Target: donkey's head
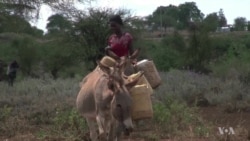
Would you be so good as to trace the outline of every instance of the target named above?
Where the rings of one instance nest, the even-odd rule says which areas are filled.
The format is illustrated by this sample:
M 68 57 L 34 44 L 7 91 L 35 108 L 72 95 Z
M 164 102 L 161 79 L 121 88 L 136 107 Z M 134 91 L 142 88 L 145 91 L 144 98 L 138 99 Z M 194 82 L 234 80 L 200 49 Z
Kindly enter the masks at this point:
M 108 83 L 108 87 L 112 92 L 112 96 L 113 96 L 111 104 L 111 111 L 114 118 L 116 119 L 120 126 L 122 126 L 126 134 L 132 131 L 133 127 L 131 116 L 132 100 L 129 90 L 137 83 L 140 78 L 141 77 L 138 77 L 132 81 L 126 81 L 126 79 L 124 79 L 124 72 L 128 58 L 124 57 L 126 58 L 120 58 L 115 67 L 110 68 L 103 66 L 99 63 L 100 68 L 107 74 L 109 79 Z
M 126 75 L 130 75 L 134 73 L 135 73 L 135 71 L 133 65 L 136 61 L 136 59 L 139 55 L 140 51 L 140 48 L 139 48 L 135 50 L 131 56 L 118 57 L 117 55 L 110 50 L 107 51 L 107 54 L 118 62 L 122 62 L 120 61 L 125 60 L 124 69 L 124 74 Z

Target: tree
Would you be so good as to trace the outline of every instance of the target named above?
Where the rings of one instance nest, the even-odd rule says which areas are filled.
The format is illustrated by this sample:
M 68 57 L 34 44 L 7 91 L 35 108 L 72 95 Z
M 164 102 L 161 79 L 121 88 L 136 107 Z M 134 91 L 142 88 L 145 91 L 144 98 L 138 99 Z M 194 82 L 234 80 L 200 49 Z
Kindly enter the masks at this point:
M 185 2 L 184 4 L 180 4 L 178 7 L 179 11 L 178 16 L 178 25 L 180 29 L 185 29 L 189 27 L 190 22 L 193 22 L 198 23 L 202 21 L 204 16 L 204 14 L 200 11 L 196 5 L 196 3 L 194 2 Z
M 46 27 L 48 31 L 48 34 L 61 34 L 67 32 L 69 32 L 72 27 L 72 25 L 70 21 L 66 19 L 63 15 L 57 14 L 53 15 L 48 18 L 48 20 L 49 21 Z
M 32 39 L 28 37 L 23 38 L 17 39 L 12 42 L 12 47 L 16 49 L 16 57 L 18 58 L 18 62 L 20 62 L 20 67 L 22 71 L 25 75 L 31 75 L 33 67 L 37 64 L 40 58 L 39 54 L 38 53 L 38 47 Z
M 31 20 L 37 19 L 39 17 L 39 13 L 40 9 L 43 4 L 49 5 L 53 10 L 60 10 L 66 12 L 64 13 L 68 13 L 66 11 L 70 12 L 70 10 L 75 9 L 75 3 L 78 2 L 83 3 L 87 2 L 91 2 L 92 0 L 50 0 L 0 0 L 0 13 L 6 12 L 8 13 L 12 13 L 13 15 L 17 15 L 26 19 Z
M 50 41 L 43 45 L 42 52 L 42 57 L 44 68 L 47 71 L 45 72 L 50 72 L 54 79 L 58 78 L 58 73 L 70 67 L 76 65 L 74 66 L 79 65 L 79 61 L 80 57 L 79 54 L 83 52 L 80 45 L 73 41 L 68 38 L 68 40 L 67 40 L 64 38 L 58 38 L 60 39 Z
M 209 32 L 213 32 L 216 31 L 216 30 L 219 25 L 219 18 L 217 14 L 218 13 L 212 13 L 208 15 L 207 15 L 205 19 L 203 20 L 202 25 L 203 30 L 205 30 Z
M 130 24 L 132 28 L 142 30 L 145 28 L 146 22 L 143 18 L 139 17 L 134 17 L 132 18 L 131 19 L 131 20 L 129 24 Z
M 171 27 L 175 26 L 176 22 L 177 22 L 178 12 L 178 8 L 176 6 L 170 5 L 168 6 L 163 6 L 157 7 L 157 9 L 153 12 L 152 16 L 149 16 L 149 21 L 152 23 L 156 23 L 154 24 L 158 27 L 164 28 L 166 30 L 167 27 Z
M 8 32 L 19 33 L 24 33 L 29 34 L 35 36 L 41 36 L 43 35 L 43 31 L 36 28 L 37 27 L 32 27 L 30 23 L 22 17 L 21 17 L 17 15 L 12 15 L 5 13 L 3 13 L 0 17 L 0 23 L 1 21 L 0 28 L 0 33 Z
M 58 78 L 58 73 L 70 66 L 77 65 L 79 64 L 80 56 L 81 58 L 83 54 L 83 50 L 79 42 L 76 41 L 74 37 L 73 23 L 67 19 L 67 18 L 60 14 L 56 14 L 49 17 L 48 20 L 47 26 L 48 32 L 45 37 L 50 40 L 49 42 L 45 44 L 43 50 L 43 54 L 46 54 L 43 58 L 44 65 L 46 70 L 47 71 L 51 73 L 54 79 Z
M 224 13 L 223 9 L 220 9 L 218 13 L 219 23 L 219 27 L 227 26 L 227 20 L 224 14 Z
M 3 13 L 11 13 L 13 15 L 17 15 L 17 16 L 29 19 L 33 18 L 33 14 L 36 10 L 36 14 L 40 13 L 39 12 L 39 9 L 42 3 L 38 0 L 34 1 L 35 0 L 0 0 L 0 12 Z
M 247 28 L 249 32 L 250 30 L 250 21 L 247 22 Z
M 110 33 L 108 25 L 109 18 L 113 15 L 118 14 L 123 17 L 125 26 L 125 30 L 131 30 L 131 26 L 134 25 L 136 18 L 130 16 L 127 10 L 118 10 L 116 11 L 112 9 L 98 9 L 90 8 L 88 13 L 82 14 L 78 17 L 75 17 L 75 20 L 69 20 L 65 15 L 57 14 L 50 17 L 47 25 L 48 33 L 45 37 L 51 40 L 46 46 L 43 53 L 47 53 L 44 59 L 46 68 L 56 79 L 59 72 L 66 67 L 74 65 L 79 65 L 80 63 L 84 63 L 86 67 L 86 70 L 92 70 L 96 65 L 96 61 L 105 55 L 104 49 L 107 44 L 107 40 Z M 138 29 L 133 29 L 134 30 Z
M 234 20 L 235 30 L 238 31 L 244 31 L 247 25 L 247 21 L 245 17 L 239 17 Z
M 190 29 L 192 33 L 190 41 L 189 40 L 189 45 L 186 51 L 185 59 L 185 63 L 189 69 L 196 71 L 207 73 L 208 71 L 207 67 L 206 69 L 206 64 L 210 61 L 211 57 L 211 51 L 212 53 L 211 46 L 211 42 L 208 33 L 205 31 L 200 30 L 197 25 L 194 24 L 191 29 Z
M 131 29 L 128 23 L 130 23 L 131 19 L 130 14 L 129 16 L 129 11 L 124 10 L 120 10 L 116 11 L 111 9 L 96 9 L 92 8 L 91 10 L 90 8 L 88 15 L 82 15 L 82 17 L 79 17 L 74 24 L 74 32 L 73 30 L 75 40 L 77 40 L 77 42 L 80 42 L 83 49 L 83 54 L 84 52 L 83 58 L 86 63 L 88 62 L 90 63 L 88 66 L 90 70 L 97 65 L 96 64 L 96 60 L 100 59 L 101 57 L 105 55 L 104 52 L 105 54 L 104 48 L 105 48 L 107 44 L 108 36 L 110 35 L 110 31 L 108 27 L 108 23 L 109 19 L 112 15 L 118 14 L 122 16 L 123 17 L 126 30 L 131 30 Z

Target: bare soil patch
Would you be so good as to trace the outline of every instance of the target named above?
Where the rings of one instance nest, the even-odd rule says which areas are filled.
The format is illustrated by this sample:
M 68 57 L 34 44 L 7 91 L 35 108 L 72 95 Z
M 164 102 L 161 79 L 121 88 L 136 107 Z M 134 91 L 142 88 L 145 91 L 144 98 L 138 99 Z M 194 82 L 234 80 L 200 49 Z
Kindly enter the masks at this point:
M 164 141 L 213 141 L 225 139 L 225 136 L 220 136 L 219 133 L 218 127 L 224 127 L 226 128 L 231 127 L 235 130 L 235 134 L 232 138 L 227 140 L 240 141 L 246 141 L 250 140 L 250 112 L 247 111 L 243 112 L 236 112 L 230 113 L 226 112 L 224 108 L 220 107 L 202 107 L 204 108 L 199 108 L 199 112 L 201 117 L 207 122 L 211 123 L 214 128 L 213 132 L 210 136 L 214 138 L 192 138 L 178 137 L 171 139 L 157 139 L 155 140 Z M 19 134 L 15 136 L 10 138 L 6 137 L 0 137 L 0 141 L 66 141 L 66 139 L 58 137 L 52 137 L 40 139 L 33 133 L 29 131 L 28 130 L 26 134 Z M 137 127 L 131 137 L 124 138 L 124 140 L 122 141 L 147 141 L 151 139 L 144 139 L 140 137 L 139 136 L 139 135 L 144 134 L 148 134 L 157 135 L 157 131 L 155 131 L 151 130 L 150 125 L 146 126 L 146 125 L 141 126 L 143 127 Z M 216 136 L 218 137 L 213 137 Z

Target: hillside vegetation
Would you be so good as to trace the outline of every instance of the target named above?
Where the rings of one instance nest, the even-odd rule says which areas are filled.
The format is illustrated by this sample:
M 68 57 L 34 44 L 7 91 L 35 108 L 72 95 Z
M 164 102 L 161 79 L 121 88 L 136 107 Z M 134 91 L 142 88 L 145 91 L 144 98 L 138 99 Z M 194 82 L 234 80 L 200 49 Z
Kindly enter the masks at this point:
M 124 30 L 130 32 L 134 37 L 133 47 L 142 49 L 138 61 L 145 59 L 153 60 L 162 78 L 162 85 L 154 91 L 152 98 L 154 114 L 154 118 L 136 123 L 135 131 L 130 138 L 140 138 L 145 140 L 156 141 L 161 139 L 186 140 L 202 139 L 207 140 L 230 140 L 234 141 L 241 140 L 245 141 L 250 139 L 250 94 L 250 61 L 250 32 L 244 30 L 247 25 L 246 19 L 238 18 L 235 27 L 226 32 L 221 32 L 217 30 L 227 25 L 222 8 L 218 13 L 212 13 L 205 17 L 194 2 L 188 2 L 175 6 L 171 5 L 158 7 L 153 13 L 143 19 L 132 15 L 129 10 L 119 9 L 118 10 L 106 8 L 102 9 L 94 8 L 83 10 L 76 9 L 71 2 L 55 1 L 9 0 L 11 1 L 0 1 L 0 136 L 0 140 L 20 141 L 27 140 L 50 140 L 71 141 L 88 140 L 88 128 L 84 119 L 76 112 L 75 103 L 76 96 L 80 88 L 79 83 L 86 74 L 96 66 L 96 61 L 105 55 L 104 50 L 110 33 L 107 22 L 112 15 L 121 14 L 125 22 Z M 47 32 L 31 26 L 30 21 L 36 19 L 35 12 L 45 3 L 52 7 L 57 13 L 48 18 Z M 7 64 L 16 59 L 20 65 L 14 87 L 7 86 L 6 75 Z M 218 127 L 233 127 L 236 135 L 219 135 Z

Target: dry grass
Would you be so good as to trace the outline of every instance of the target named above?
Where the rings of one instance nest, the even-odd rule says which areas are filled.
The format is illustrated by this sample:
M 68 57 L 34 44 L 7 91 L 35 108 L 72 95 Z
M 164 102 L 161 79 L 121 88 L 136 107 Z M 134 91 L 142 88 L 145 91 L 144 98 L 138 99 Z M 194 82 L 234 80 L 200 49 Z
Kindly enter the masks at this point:
M 62 130 L 64 126 L 68 128 L 74 124 L 75 120 L 78 122 L 84 122 L 76 119 L 78 115 L 75 110 L 75 102 L 76 96 L 79 90 L 79 80 L 75 79 L 71 79 L 63 80 L 60 79 L 56 80 L 49 79 L 45 80 L 39 79 L 25 79 L 15 84 L 14 87 L 8 87 L 8 85 L 3 82 L 0 83 L 1 94 L 0 97 L 0 109 L 1 113 L 0 132 L 0 136 L 14 136 L 17 134 L 37 131 L 37 134 L 44 134 L 41 132 L 45 132 L 56 134 L 56 132 Z M 74 127 L 77 132 L 79 127 Z M 47 128 L 50 128 L 47 132 Z
M 152 120 L 142 121 L 136 125 L 136 130 L 132 137 L 136 138 L 140 137 L 146 140 L 160 140 L 160 138 L 169 138 L 178 140 L 199 138 L 217 140 L 222 140 L 226 137 L 217 136 L 218 131 L 213 129 L 217 127 L 216 122 L 203 118 L 205 114 L 199 115 L 199 110 L 196 106 L 200 99 L 205 99 L 209 102 L 207 106 L 224 106 L 224 110 L 229 109 L 232 113 L 234 109 L 247 109 L 249 104 L 249 87 L 243 84 L 238 80 L 224 80 L 210 76 L 195 73 L 188 71 L 171 70 L 170 72 L 161 74 L 164 83 L 155 91 L 154 98 L 154 117 Z M 85 122 L 75 110 L 75 102 L 77 94 L 79 90 L 79 83 L 82 78 L 51 80 L 53 79 L 34 79 L 28 78 L 16 83 L 13 87 L 9 87 L 5 82 L 0 82 L 0 88 L 1 92 L 0 97 L 0 139 L 13 138 L 24 135 L 32 135 L 32 138 L 44 140 L 52 140 L 71 141 L 84 140 L 88 130 Z M 242 134 L 249 131 L 238 123 L 237 132 Z M 244 99 L 237 99 L 237 95 L 242 95 Z M 247 134 L 242 138 L 246 139 Z
M 172 70 L 170 72 L 161 74 L 164 83 L 156 92 L 157 99 L 161 99 L 167 95 L 169 95 L 181 100 L 187 103 L 188 105 L 193 106 L 199 104 L 203 104 L 199 101 L 204 101 L 204 106 L 216 106 L 221 105 L 225 106 L 231 104 L 236 106 L 235 108 L 248 110 L 246 109 L 250 107 L 250 86 L 246 85 L 238 79 L 233 77 L 232 78 L 224 79 L 207 75 L 199 74 L 190 71 Z M 206 104 L 205 102 L 209 102 Z

